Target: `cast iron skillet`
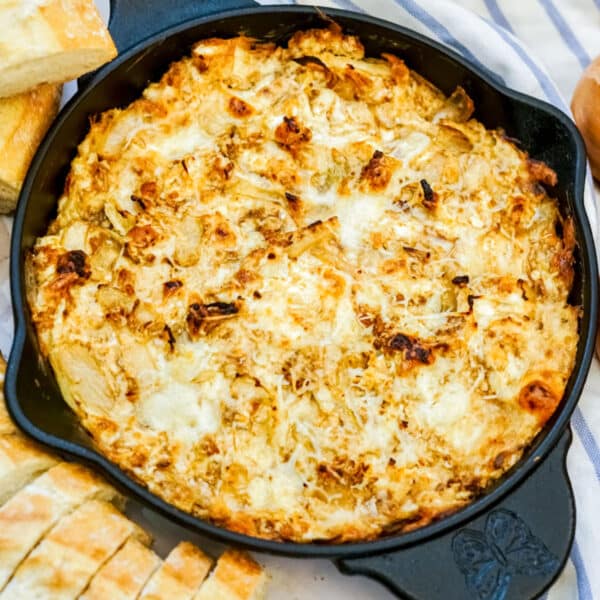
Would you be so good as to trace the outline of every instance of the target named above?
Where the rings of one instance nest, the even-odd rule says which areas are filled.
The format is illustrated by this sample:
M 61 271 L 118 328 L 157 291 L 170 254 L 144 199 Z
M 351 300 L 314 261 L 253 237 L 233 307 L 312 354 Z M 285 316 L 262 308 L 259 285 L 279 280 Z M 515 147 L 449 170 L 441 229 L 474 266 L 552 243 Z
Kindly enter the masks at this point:
M 299 557 L 329 557 L 345 573 L 370 575 L 401 597 L 446 600 L 470 598 L 531 598 L 543 592 L 561 572 L 572 543 L 575 515 L 573 497 L 565 466 L 565 457 L 570 441 L 569 419 L 582 390 L 592 357 L 598 299 L 596 258 L 590 229 L 583 207 L 585 160 L 581 139 L 568 117 L 548 104 L 513 92 L 445 47 L 404 28 L 369 17 L 338 10 L 326 10 L 347 32 L 359 34 L 371 56 L 386 51 L 399 53 L 409 65 L 448 93 L 461 84 L 475 101 L 476 117 L 489 127 L 501 127 L 536 158 L 547 162 L 558 174 L 559 183 L 553 191 L 564 213 L 574 217 L 578 246 L 575 283 L 571 301 L 583 306 L 576 366 L 559 409 L 517 465 L 487 493 L 465 509 L 419 530 L 369 542 L 340 545 L 281 543 L 240 535 L 197 519 L 160 500 L 95 451 L 93 445 L 62 398 L 49 366 L 40 354 L 25 298 L 24 256 L 55 214 L 57 201 L 77 145 L 87 133 L 90 115 L 130 102 L 165 71 L 169 63 L 185 55 L 193 42 L 208 36 L 232 36 L 242 33 L 283 42 L 296 30 L 325 25 L 313 7 L 256 7 L 250 0 L 151 2 L 144 0 L 112 0 L 111 29 L 122 55 L 90 78 L 75 98 L 64 108 L 35 156 L 22 192 L 14 224 L 11 261 L 11 285 L 17 332 L 6 375 L 6 396 L 11 415 L 27 434 L 60 452 L 96 467 L 131 495 L 180 524 L 223 542 L 259 551 Z M 233 7 L 237 10 L 208 17 L 201 15 Z

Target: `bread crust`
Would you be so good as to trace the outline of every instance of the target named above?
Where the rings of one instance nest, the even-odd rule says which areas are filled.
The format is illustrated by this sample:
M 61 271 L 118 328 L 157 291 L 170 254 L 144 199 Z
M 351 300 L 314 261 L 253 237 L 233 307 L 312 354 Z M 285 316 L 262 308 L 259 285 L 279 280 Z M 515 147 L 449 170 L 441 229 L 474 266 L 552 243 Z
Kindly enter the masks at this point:
M 194 545 L 188 542 L 180 542 L 169 554 L 164 562 L 147 583 L 140 595 L 140 600 L 161 600 L 165 598 L 176 598 L 180 600 L 186 600 L 192 598 L 207 575 L 213 561 Z
M 18 435 L 5 435 L 0 437 L 0 506 L 4 503 L 23 486 L 56 463 L 56 459 L 44 451 L 34 443 Z
M 0 213 L 7 213 L 15 208 L 19 192 L 31 161 L 42 139 L 58 111 L 62 86 L 54 84 L 42 84 L 30 91 L 14 96 L 0 99 L 0 155 L 2 159 L 0 163 Z
M 93 0 L 9 0 L 0 6 L 0 28 L 3 32 L 3 42 L 0 48 L 0 97 L 10 96 L 24 92 L 42 83 L 64 83 L 100 66 L 115 57 L 117 52 L 111 37 L 98 12 Z
M 132 537 L 95 575 L 86 591 L 80 596 L 81 600 L 135 600 L 148 579 L 161 564 L 160 558 L 151 550 Z
M 266 576 L 261 566 L 256 562 L 245 552 L 229 549 L 220 556 L 214 569 L 193 600 L 258 600 L 263 598 Z

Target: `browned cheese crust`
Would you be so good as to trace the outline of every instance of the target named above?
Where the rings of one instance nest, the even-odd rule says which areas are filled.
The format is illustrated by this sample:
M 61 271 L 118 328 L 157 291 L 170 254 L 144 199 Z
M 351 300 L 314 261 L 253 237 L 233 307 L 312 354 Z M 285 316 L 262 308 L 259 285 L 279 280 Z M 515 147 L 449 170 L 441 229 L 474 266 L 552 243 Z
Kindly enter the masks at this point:
M 573 279 L 574 230 L 545 191 L 556 183 L 556 175 L 546 165 L 532 160 L 501 134 L 472 119 L 473 103 L 461 88 L 447 97 L 395 57 L 365 58 L 361 41 L 333 27 L 294 34 L 286 49 L 246 38 L 204 40 L 127 108 L 111 110 L 95 119 L 72 164 L 55 222 L 36 244 L 29 259 L 29 300 L 42 349 L 49 357 L 65 397 L 104 454 L 156 494 L 180 508 L 234 530 L 270 539 L 352 541 L 422 526 L 469 503 L 513 464 L 559 405 L 575 360 L 579 309 L 566 303 Z

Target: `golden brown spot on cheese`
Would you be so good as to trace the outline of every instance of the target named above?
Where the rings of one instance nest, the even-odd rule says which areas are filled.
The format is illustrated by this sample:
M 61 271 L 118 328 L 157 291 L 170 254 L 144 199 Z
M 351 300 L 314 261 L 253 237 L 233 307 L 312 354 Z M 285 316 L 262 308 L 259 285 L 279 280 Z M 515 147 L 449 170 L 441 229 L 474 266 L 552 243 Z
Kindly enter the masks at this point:
M 312 133 L 310 129 L 300 123 L 296 117 L 292 116 L 290 117 L 284 116 L 281 124 L 276 127 L 275 134 L 275 140 L 295 155 L 302 146 L 309 142 L 312 138 Z
M 154 227 L 150 225 L 134 226 L 128 233 L 125 247 L 126 255 L 135 262 L 139 262 L 144 259 L 148 259 L 153 260 L 153 256 L 146 253 L 158 240 L 160 235 Z
M 131 296 L 135 296 L 135 284 L 136 280 L 135 275 L 132 271 L 124 268 L 120 268 L 117 274 L 117 285 L 127 294 Z
M 430 348 L 425 347 L 418 339 L 401 333 L 397 333 L 388 341 L 387 348 L 391 351 L 397 351 L 402 353 L 405 361 L 416 361 L 425 364 L 430 364 L 433 360 L 432 352 Z
M 158 189 L 156 181 L 147 181 L 141 184 L 140 191 L 141 195 L 145 198 L 150 199 L 155 199 L 157 195 L 157 191 Z
M 238 97 L 234 96 L 230 98 L 228 105 L 228 111 L 235 117 L 240 118 L 244 118 L 249 116 L 253 114 L 254 110 L 252 106 Z
M 204 56 L 200 54 L 193 54 L 192 57 L 192 63 L 197 70 L 201 73 L 205 73 L 208 69 L 208 65 L 206 60 Z
M 186 319 L 187 326 L 190 337 L 194 338 L 198 337 L 201 333 L 208 333 L 220 322 L 230 318 L 238 314 L 239 310 L 238 304 L 219 301 L 205 304 L 193 303 L 188 307 L 188 313 Z
M 541 424 L 545 423 L 554 412 L 560 401 L 560 397 L 550 388 L 546 382 L 539 380 L 528 383 L 521 391 L 518 398 L 519 405 L 525 410 L 536 416 Z
M 63 254 L 58 258 L 56 270 L 59 275 L 74 274 L 81 278 L 88 279 L 91 273 L 88 264 L 88 259 L 86 253 L 82 250 L 73 250 Z
M 171 280 L 163 283 L 163 296 L 166 298 L 172 296 L 178 292 L 183 286 L 183 282 L 180 280 Z
M 364 166 L 361 172 L 360 178 L 367 183 L 371 190 L 376 191 L 381 191 L 385 190 L 389 183 L 392 176 L 392 171 L 382 151 L 376 150 L 366 166 Z

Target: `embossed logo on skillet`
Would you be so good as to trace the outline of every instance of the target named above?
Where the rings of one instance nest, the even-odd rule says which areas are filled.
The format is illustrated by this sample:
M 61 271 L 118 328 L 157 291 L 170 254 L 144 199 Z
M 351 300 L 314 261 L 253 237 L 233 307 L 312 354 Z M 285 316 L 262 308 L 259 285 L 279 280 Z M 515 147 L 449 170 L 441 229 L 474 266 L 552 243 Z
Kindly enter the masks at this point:
M 532 533 L 523 520 L 513 512 L 501 508 L 490 513 L 486 520 L 483 532 L 465 528 L 458 532 L 451 541 L 455 561 L 465 577 L 466 585 L 472 597 L 484 600 L 502 600 L 506 597 L 511 580 L 515 574 L 528 576 L 550 574 L 558 565 L 558 559 L 550 552 L 542 541 Z

